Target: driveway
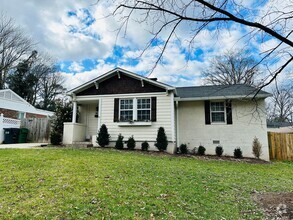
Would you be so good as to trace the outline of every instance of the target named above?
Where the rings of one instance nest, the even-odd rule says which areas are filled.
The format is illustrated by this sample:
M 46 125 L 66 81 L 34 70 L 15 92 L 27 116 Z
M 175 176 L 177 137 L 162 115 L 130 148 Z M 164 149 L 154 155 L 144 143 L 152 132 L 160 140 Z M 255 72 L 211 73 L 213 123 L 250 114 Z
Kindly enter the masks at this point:
M 28 149 L 38 147 L 45 146 L 49 144 L 47 143 L 22 143 L 18 144 L 0 144 L 0 149 Z

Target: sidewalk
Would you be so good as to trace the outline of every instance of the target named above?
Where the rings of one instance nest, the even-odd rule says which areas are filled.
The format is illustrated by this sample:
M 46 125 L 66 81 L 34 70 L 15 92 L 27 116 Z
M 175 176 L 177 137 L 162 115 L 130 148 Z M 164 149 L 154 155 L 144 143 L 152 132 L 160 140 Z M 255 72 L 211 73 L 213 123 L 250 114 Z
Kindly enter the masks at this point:
M 48 143 L 21 143 L 19 144 L 0 144 L 0 149 L 28 149 L 37 147 L 41 147 L 42 144 L 42 146 L 44 145 L 48 145 Z

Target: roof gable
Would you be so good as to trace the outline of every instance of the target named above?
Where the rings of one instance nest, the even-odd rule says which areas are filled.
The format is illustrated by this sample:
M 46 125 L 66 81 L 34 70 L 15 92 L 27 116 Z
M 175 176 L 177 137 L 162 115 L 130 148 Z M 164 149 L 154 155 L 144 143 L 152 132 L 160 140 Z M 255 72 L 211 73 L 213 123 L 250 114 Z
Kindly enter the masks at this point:
M 127 75 L 121 73 L 120 76 L 116 75 L 113 76 L 105 80 L 100 82 L 96 87 L 96 85 L 92 85 L 92 86 L 78 93 L 76 93 L 77 96 L 90 95 L 97 95 L 118 94 L 143 93 L 160 92 L 165 92 L 166 90 L 162 88 L 149 83 L 150 82 L 142 82 Z
M 15 93 L 12 90 L 8 89 L 3 89 L 5 90 L 0 90 L 0 99 L 4 99 L 12 101 L 20 102 L 24 102 L 28 103 L 25 100 L 20 97 Z
M 84 84 L 73 89 L 68 92 L 70 94 L 74 93 L 77 95 L 93 95 L 110 94 L 133 93 L 155 92 L 159 92 L 169 90 L 175 90 L 175 88 L 166 84 L 156 81 L 131 72 L 120 68 L 116 68 Z M 119 87 L 120 90 L 113 88 L 114 84 Z M 135 86 L 132 88 L 130 87 Z
M 4 90 L 0 90 L 0 108 L 7 109 L 15 110 L 16 111 L 25 112 L 43 115 L 48 115 L 50 116 L 54 114 L 54 112 L 45 110 L 39 109 L 36 108 L 10 89 L 2 89 Z

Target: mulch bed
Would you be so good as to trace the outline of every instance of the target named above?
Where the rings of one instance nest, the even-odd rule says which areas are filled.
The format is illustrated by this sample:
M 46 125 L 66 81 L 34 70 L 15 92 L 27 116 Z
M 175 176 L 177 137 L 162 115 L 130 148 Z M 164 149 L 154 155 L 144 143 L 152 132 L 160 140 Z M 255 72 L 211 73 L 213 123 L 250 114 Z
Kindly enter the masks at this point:
M 149 151 L 147 152 L 143 152 L 146 154 L 158 156 L 162 156 L 163 155 L 173 157 L 178 157 L 193 158 L 201 160 L 210 160 L 225 161 L 229 161 L 245 163 L 258 164 L 270 164 L 270 162 L 259 159 L 253 158 L 240 158 L 242 159 L 235 158 L 231 156 L 223 156 L 219 157 L 215 155 L 207 155 L 201 156 L 189 154 L 170 154 L 165 152 L 153 151 Z M 126 148 L 125 150 L 127 150 Z

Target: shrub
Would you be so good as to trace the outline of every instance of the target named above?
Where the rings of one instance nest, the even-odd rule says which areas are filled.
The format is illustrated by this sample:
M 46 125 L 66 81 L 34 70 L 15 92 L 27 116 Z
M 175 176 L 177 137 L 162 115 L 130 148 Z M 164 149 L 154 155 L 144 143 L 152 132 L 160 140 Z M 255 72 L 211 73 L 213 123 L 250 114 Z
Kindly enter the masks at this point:
M 103 125 L 101 126 L 97 137 L 97 143 L 102 147 L 104 147 L 109 144 L 109 140 L 110 136 L 108 133 L 108 130 L 105 124 L 101 124 Z
M 252 148 L 252 152 L 254 156 L 258 159 L 259 159 L 260 155 L 261 157 L 262 151 L 262 146 L 259 141 L 258 138 L 255 137 L 253 141 Z
M 187 154 L 188 153 L 188 149 L 186 144 L 181 144 L 179 148 L 179 152 L 182 154 Z
M 241 148 L 235 148 L 234 153 L 234 157 L 237 158 L 242 158 L 243 156 L 242 157 L 242 152 Z
M 63 130 L 64 126 L 64 122 L 70 122 L 72 119 L 72 104 L 68 102 L 65 101 L 67 100 L 62 100 L 55 103 L 55 112 L 54 116 L 51 117 L 51 128 L 52 128 L 50 136 L 50 140 L 53 145 L 59 145 L 62 141 Z
M 62 138 L 60 133 L 51 132 L 50 137 L 50 141 L 52 145 L 60 145 L 60 144 L 62 140 L 61 138 Z
M 165 133 L 165 131 L 163 127 L 160 127 L 158 130 L 155 146 L 157 147 L 159 151 L 165 151 L 167 148 L 168 142 L 167 137 Z
M 223 152 L 223 148 L 221 146 L 217 146 L 215 149 L 216 155 L 220 157 L 221 155 L 222 157 Z
M 131 150 L 135 150 L 134 149 L 136 145 L 136 143 L 133 137 L 132 135 L 131 138 L 130 136 L 127 142 L 127 148 Z
M 196 147 L 194 147 L 191 151 L 190 153 L 194 155 L 198 154 L 198 148 Z
M 115 148 L 118 149 L 123 149 L 124 145 L 123 143 L 123 139 L 124 137 L 120 134 L 119 134 L 115 144 Z
M 205 155 L 205 151 L 206 151 L 205 147 L 201 146 L 199 146 L 198 149 L 198 155 Z
M 142 152 L 143 151 L 148 151 L 149 145 L 147 141 L 144 141 L 141 145 Z

